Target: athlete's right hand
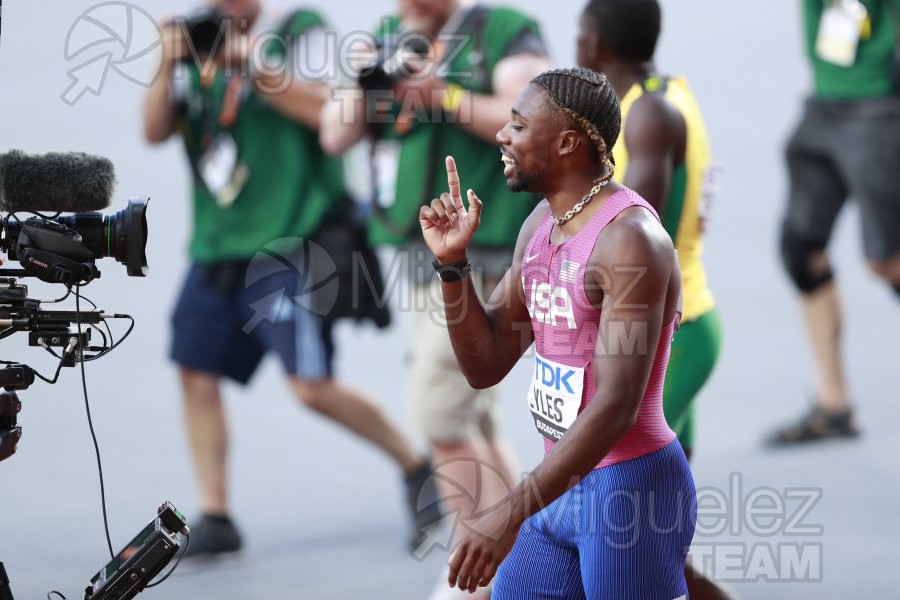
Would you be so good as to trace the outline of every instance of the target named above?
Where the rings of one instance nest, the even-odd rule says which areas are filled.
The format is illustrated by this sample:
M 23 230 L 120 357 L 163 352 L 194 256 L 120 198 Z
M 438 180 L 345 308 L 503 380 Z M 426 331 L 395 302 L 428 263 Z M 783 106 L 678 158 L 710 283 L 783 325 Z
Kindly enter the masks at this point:
M 482 203 L 471 189 L 467 191 L 468 210 L 464 207 L 461 195 L 459 177 L 453 157 L 448 155 L 446 162 L 449 189 L 449 193 L 443 193 L 439 199 L 434 199 L 430 206 L 423 206 L 420 210 L 420 221 L 425 242 L 440 264 L 450 264 L 464 260 L 471 240 L 480 223 Z

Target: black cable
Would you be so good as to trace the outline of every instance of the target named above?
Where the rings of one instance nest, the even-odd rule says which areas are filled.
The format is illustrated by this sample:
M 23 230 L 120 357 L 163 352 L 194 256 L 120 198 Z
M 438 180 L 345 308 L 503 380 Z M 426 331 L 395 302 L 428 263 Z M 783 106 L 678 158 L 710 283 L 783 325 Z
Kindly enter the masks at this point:
M 178 558 L 173 566 L 167 574 L 161 579 L 155 583 L 151 583 L 145 586 L 145 588 L 149 588 L 154 587 L 164 582 L 177 568 L 184 557 L 187 553 L 190 545 L 190 532 L 184 534 L 186 538 L 186 542 L 184 550 Z
M 110 343 L 114 343 L 115 339 L 113 335 L 110 327 L 106 319 L 103 319 L 103 323 L 106 328 L 107 332 L 109 336 Z
M 90 304 L 91 304 L 92 308 L 96 310 L 97 308 L 97 304 L 93 302 L 90 298 L 87 297 L 82 294 L 81 298 Z
M 103 330 L 95 324 L 91 324 L 91 327 L 97 331 L 101 336 L 103 340 L 103 344 L 101 348 L 101 352 L 105 352 L 107 348 L 108 344 L 107 337 Z M 108 327 L 107 325 L 107 329 L 109 329 Z
M 42 303 L 59 303 L 65 300 L 71 295 L 72 291 L 71 286 L 67 286 L 66 288 L 67 290 L 66 294 L 59 298 L 55 300 L 47 301 L 42 301 Z
M 51 384 L 55 384 L 58 380 L 63 364 L 63 359 L 55 354 L 48 346 L 47 350 L 53 355 L 60 359 L 58 366 L 52 380 L 42 375 L 36 370 L 32 369 L 36 377 L 47 383 Z
M 121 338 L 113 343 L 110 347 L 107 353 L 110 352 L 124 342 L 132 332 L 135 325 L 135 320 L 131 315 L 123 314 L 115 314 L 106 318 L 121 319 L 127 319 L 131 322 L 128 328 Z
M 64 600 L 67 600 L 65 596 L 61 593 L 55 590 L 50 592 L 47 595 L 48 600 L 52 600 L 51 597 L 54 593 L 55 594 Z
M 62 363 L 62 359 L 51 350 L 48 349 L 49 352 L 57 358 L 60 358 L 60 363 L 58 366 L 53 379 L 52 380 L 42 375 L 35 369 L 31 369 L 38 378 L 45 382 L 53 384 L 57 381 L 61 370 Z M 21 364 L 14 361 L 0 360 L 0 364 L 14 365 Z
M 121 344 L 131 333 L 135 325 L 135 320 L 130 315 L 116 314 L 105 318 L 103 323 L 106 323 L 106 319 L 116 318 L 114 319 L 123 318 L 130 319 L 130 324 L 124 335 L 119 339 L 115 341 L 107 348 L 96 354 L 83 359 L 84 361 L 89 362 L 104 357 Z M 110 335 L 112 338 L 112 333 L 110 329 Z
M 97 440 L 91 416 L 86 380 L 83 351 L 82 347 L 80 343 L 81 337 L 80 302 L 81 297 L 80 290 L 80 285 L 76 285 L 76 321 L 78 342 L 78 350 L 80 361 L 82 379 L 82 383 L 86 412 L 90 431 L 96 455 L 99 477 L 101 496 L 101 502 L 105 533 L 107 543 L 111 559 L 115 560 L 115 555 L 112 548 L 109 530 L 108 519 L 106 505 L 105 490 L 99 446 Z

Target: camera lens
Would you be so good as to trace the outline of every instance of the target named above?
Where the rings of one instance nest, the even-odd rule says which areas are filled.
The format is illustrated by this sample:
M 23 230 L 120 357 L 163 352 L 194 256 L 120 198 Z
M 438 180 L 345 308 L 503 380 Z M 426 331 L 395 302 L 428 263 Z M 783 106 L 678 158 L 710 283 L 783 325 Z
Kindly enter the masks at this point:
M 221 10 L 215 7 L 199 9 L 189 16 L 182 19 L 186 31 L 195 52 L 201 57 L 212 55 L 224 43 L 223 28 L 225 17 Z
M 100 213 L 80 213 L 69 216 L 59 217 L 57 221 L 81 234 L 83 244 L 91 253 L 95 259 L 110 257 L 125 265 L 129 276 L 146 276 L 149 271 L 146 255 L 146 245 L 148 234 L 146 215 L 147 201 L 131 199 L 126 208 L 111 215 L 104 215 Z
M 146 217 L 147 200 L 129 200 L 128 206 L 114 215 L 105 216 L 104 222 L 108 240 L 108 250 L 106 256 L 112 256 L 119 262 L 126 265 L 127 275 L 145 277 L 149 271 L 146 255 L 146 245 L 148 234 L 148 227 Z

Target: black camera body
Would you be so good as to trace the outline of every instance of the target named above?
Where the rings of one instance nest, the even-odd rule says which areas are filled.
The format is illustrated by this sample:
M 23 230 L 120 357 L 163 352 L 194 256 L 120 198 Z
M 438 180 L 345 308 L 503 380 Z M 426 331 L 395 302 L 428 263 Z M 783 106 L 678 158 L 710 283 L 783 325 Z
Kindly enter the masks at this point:
M 429 49 L 429 45 L 427 41 L 421 34 L 409 31 L 386 36 L 378 41 L 374 60 L 360 71 L 357 80 L 360 86 L 366 91 L 384 91 L 392 89 L 395 84 L 410 75 L 404 60 L 412 56 L 427 56 Z
M 101 275 L 95 264 L 96 259 L 110 256 L 125 265 L 129 276 L 146 276 L 149 270 L 146 257 L 147 227 L 146 212 L 147 198 L 130 200 L 126 208 L 113 215 L 106 215 L 96 212 L 79 213 L 55 218 L 36 216 L 23 220 L 7 217 L 3 220 L 0 250 L 5 251 L 10 259 L 20 261 L 24 275 L 33 276 L 45 282 L 72 285 L 86 283 Z
M 223 45 L 224 37 L 225 14 L 217 6 L 201 8 L 177 21 L 183 26 L 185 32 L 197 55 L 201 57 L 206 57 L 214 54 L 216 50 Z

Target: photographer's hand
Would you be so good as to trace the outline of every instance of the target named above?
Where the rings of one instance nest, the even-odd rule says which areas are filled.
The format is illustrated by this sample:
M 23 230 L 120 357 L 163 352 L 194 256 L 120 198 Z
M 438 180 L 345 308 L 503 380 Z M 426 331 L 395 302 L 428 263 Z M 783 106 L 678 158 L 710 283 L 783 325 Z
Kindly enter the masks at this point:
M 248 34 L 241 32 L 230 27 L 225 30 L 225 34 L 222 45 L 214 55 L 215 64 L 226 72 L 244 74 L 248 73 L 250 66 L 251 50 L 257 47 L 258 40 Z
M 163 56 L 162 57 L 164 70 L 170 72 L 178 62 L 190 55 L 190 45 L 187 40 L 183 26 L 177 23 L 171 17 L 161 21 L 162 45 Z
M 459 178 L 455 162 L 452 156 L 447 156 L 446 163 L 449 189 L 449 193 L 443 193 L 439 199 L 434 199 L 430 206 L 423 206 L 420 210 L 420 221 L 425 242 L 440 264 L 449 264 L 459 262 L 465 259 L 470 242 L 480 224 L 482 203 L 472 190 L 468 190 L 467 195 L 469 207 L 467 211 L 463 204 Z
M 162 46 L 161 67 L 146 94 L 143 106 L 143 127 L 145 139 L 151 143 L 160 143 L 169 138 L 176 131 L 176 118 L 172 98 L 171 81 L 176 65 L 184 58 L 190 56 L 190 46 L 187 42 L 183 28 L 171 18 L 161 20 Z

